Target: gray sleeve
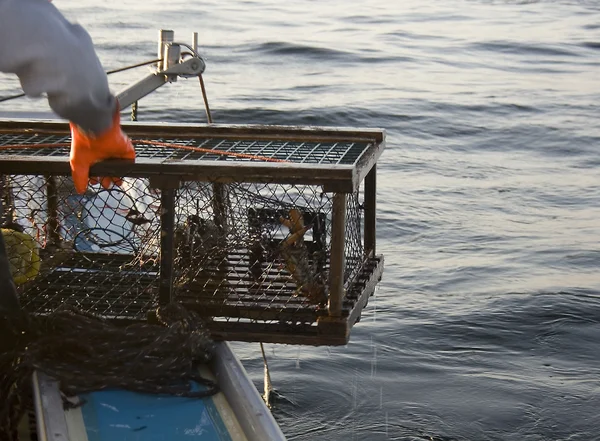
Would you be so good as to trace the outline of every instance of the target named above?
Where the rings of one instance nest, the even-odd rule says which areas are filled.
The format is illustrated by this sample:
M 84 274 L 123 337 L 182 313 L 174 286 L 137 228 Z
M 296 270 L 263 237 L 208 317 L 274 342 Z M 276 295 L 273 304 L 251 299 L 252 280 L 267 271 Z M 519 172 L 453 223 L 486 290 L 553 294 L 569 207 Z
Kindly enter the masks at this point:
M 94 49 L 90 36 L 81 26 L 68 22 L 60 12 L 47 0 L 0 0 L 0 71 L 17 74 L 26 95 L 34 97 L 46 94 L 51 108 L 60 116 L 73 122 L 88 131 L 99 133 L 110 127 L 116 106 L 116 100 L 110 92 L 106 75 Z

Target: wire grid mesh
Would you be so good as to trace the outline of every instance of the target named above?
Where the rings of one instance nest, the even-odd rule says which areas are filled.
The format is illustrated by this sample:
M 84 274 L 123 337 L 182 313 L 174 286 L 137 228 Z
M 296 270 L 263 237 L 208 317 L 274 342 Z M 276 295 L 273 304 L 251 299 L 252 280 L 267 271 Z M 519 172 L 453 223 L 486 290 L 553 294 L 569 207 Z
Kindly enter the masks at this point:
M 256 319 L 281 318 L 281 314 L 299 312 L 303 309 L 313 311 L 320 306 L 313 303 L 304 288 L 314 282 L 320 284 L 326 292 L 328 280 L 328 264 L 331 205 L 331 197 L 320 192 L 319 187 L 272 184 L 203 184 L 204 191 L 199 191 L 197 183 L 186 185 L 179 195 L 176 240 L 176 260 L 175 294 L 180 301 L 195 302 L 204 310 L 208 308 L 227 311 L 226 317 L 250 316 Z M 305 247 L 300 252 L 307 270 L 303 275 L 294 270 L 281 245 L 290 235 L 290 231 L 282 223 L 293 209 L 302 214 L 304 224 L 310 228 L 302 238 Z
M 172 295 L 176 300 L 204 315 L 227 321 L 244 320 L 314 322 L 317 316 L 326 314 L 326 303 L 314 294 L 314 289 L 326 296 L 328 290 L 332 216 L 332 194 L 323 192 L 320 186 L 265 183 L 248 183 L 186 182 L 175 193 L 174 228 L 172 232 L 173 266 Z M 106 317 L 140 319 L 157 306 L 161 282 L 161 245 L 165 244 L 161 231 L 161 191 L 150 188 L 148 180 L 141 178 L 125 178 L 122 186 L 106 190 L 94 185 L 83 195 L 76 195 L 70 177 L 13 175 L 4 177 L 4 205 L 12 222 L 11 228 L 35 239 L 41 263 L 18 287 L 24 307 L 40 313 L 50 312 L 65 302 Z M 357 192 L 347 197 L 344 277 L 347 286 L 352 283 L 364 260 L 361 227 L 362 212 Z M 305 228 L 299 239 L 300 246 L 286 252 L 283 246 L 293 233 L 286 221 L 298 212 Z
M 210 137 L 181 139 L 183 138 L 158 137 L 151 140 L 145 139 L 134 139 L 137 158 L 179 160 L 223 160 L 228 158 L 227 152 L 238 160 L 252 160 L 259 161 L 265 158 L 296 163 L 326 164 L 335 165 L 353 165 L 370 145 L 370 143 L 346 141 L 337 142 L 260 140 L 246 140 Z M 70 136 L 39 134 L 0 134 L 0 146 L 4 155 L 43 157 L 65 157 L 69 155 Z

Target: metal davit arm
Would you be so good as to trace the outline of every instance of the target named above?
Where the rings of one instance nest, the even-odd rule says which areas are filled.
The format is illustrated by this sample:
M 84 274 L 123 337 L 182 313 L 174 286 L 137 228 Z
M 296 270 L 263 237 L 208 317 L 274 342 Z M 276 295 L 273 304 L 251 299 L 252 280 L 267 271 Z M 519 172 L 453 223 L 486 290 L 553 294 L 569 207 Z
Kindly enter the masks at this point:
M 206 66 L 204 60 L 197 54 L 197 35 L 195 32 L 193 46 L 189 46 L 185 44 L 173 42 L 174 32 L 169 30 L 161 30 L 159 35 L 158 50 L 158 56 L 162 60 L 157 67 L 158 69 L 155 73 L 151 74 L 120 92 L 117 97 L 121 109 L 125 109 L 140 99 L 167 83 L 175 82 L 179 76 L 184 77 L 200 76 L 204 71 Z M 191 57 L 186 59 L 182 58 L 181 47 L 188 48 L 191 52 Z

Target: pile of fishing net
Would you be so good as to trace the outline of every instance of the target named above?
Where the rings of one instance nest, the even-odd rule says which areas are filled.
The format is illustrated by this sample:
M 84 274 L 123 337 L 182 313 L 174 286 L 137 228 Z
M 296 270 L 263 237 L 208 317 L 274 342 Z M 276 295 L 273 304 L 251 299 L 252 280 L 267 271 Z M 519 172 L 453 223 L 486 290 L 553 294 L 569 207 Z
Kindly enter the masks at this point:
M 93 391 L 117 388 L 143 393 L 172 395 L 186 397 L 205 397 L 217 392 L 217 384 L 200 376 L 199 365 L 211 359 L 214 346 L 200 316 L 176 304 L 171 304 L 156 310 L 157 324 L 146 322 L 122 326 L 66 306 L 44 316 L 34 316 L 23 313 L 16 316 L 0 312 L 0 441 L 16 439 L 17 425 L 31 404 L 31 384 L 33 371 L 42 372 L 57 381 L 66 403 L 73 403 L 67 398 Z

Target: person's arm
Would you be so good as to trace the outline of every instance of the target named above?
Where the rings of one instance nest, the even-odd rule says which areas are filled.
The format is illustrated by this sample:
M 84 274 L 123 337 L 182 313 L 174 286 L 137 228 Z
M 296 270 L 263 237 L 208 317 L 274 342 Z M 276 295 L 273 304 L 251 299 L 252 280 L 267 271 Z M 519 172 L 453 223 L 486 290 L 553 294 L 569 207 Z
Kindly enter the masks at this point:
M 135 159 L 135 152 L 130 140 L 121 130 L 117 99 L 110 93 L 107 77 L 95 52 L 91 38 L 81 26 L 70 23 L 48 0 L 0 0 L 0 71 L 17 74 L 24 91 L 29 96 L 47 95 L 50 107 L 60 116 L 71 122 L 72 144 L 70 161 L 75 187 L 80 194 L 87 188 L 89 168 L 95 163 L 108 158 Z M 105 178 L 100 182 L 107 188 L 117 179 Z
M 91 38 L 81 26 L 69 23 L 53 4 L 46 0 L 0 0 L 0 71 L 17 74 L 26 95 L 34 97 L 47 94 L 50 107 L 60 116 L 71 121 L 87 131 L 99 134 L 110 127 L 116 107 L 116 100 L 110 92 L 106 75 L 94 49 Z

